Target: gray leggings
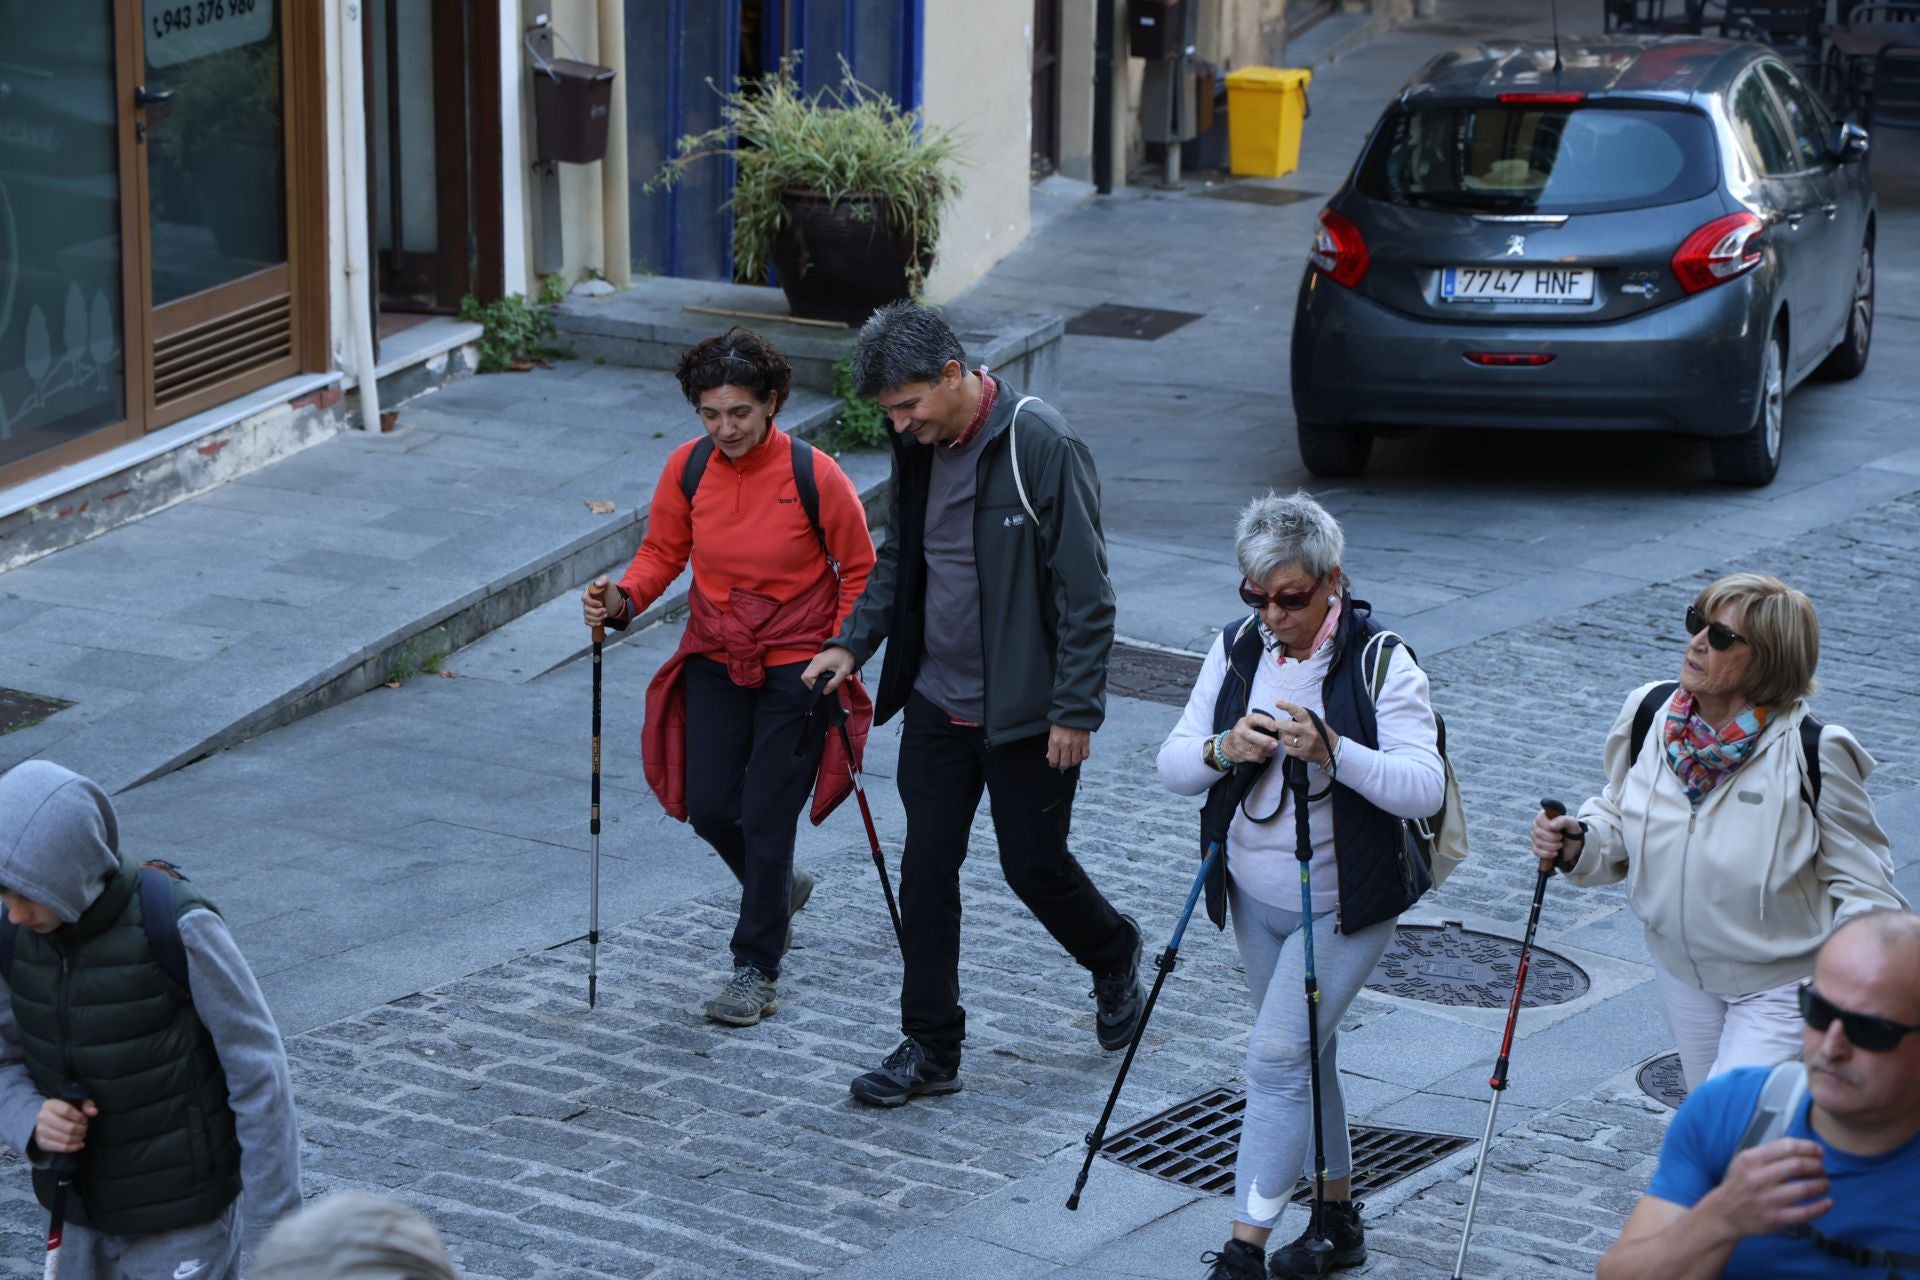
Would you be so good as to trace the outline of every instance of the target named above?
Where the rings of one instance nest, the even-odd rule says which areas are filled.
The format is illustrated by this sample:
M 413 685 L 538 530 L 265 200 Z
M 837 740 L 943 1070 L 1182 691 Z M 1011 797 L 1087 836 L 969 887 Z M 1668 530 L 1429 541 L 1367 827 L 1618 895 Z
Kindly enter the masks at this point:
M 1251 1226 L 1271 1228 L 1278 1220 L 1299 1176 L 1313 1177 L 1308 1032 L 1304 987 L 1305 947 L 1301 915 L 1257 901 L 1230 885 L 1231 917 L 1257 1015 L 1249 1040 L 1245 1068 L 1247 1095 L 1235 1176 L 1236 1219 Z M 1393 938 L 1393 918 L 1350 935 L 1334 932 L 1334 913 L 1328 911 L 1312 920 L 1320 1043 L 1321 1106 L 1329 1181 L 1351 1175 L 1351 1150 L 1337 1066 L 1337 1026 Z

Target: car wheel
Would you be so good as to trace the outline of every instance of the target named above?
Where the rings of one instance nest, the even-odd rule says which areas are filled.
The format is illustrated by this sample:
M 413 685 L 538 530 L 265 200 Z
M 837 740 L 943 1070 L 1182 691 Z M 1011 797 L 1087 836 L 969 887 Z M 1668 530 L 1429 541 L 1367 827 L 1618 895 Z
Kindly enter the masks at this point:
M 1372 429 L 1362 426 L 1347 426 L 1300 421 L 1297 425 L 1299 448 L 1303 463 L 1314 475 L 1325 478 L 1342 478 L 1357 475 L 1364 469 L 1369 458 L 1373 439 Z
M 1777 325 L 1769 337 L 1762 364 L 1760 393 L 1754 423 L 1742 434 L 1712 439 L 1711 444 L 1713 468 L 1717 480 L 1725 484 L 1757 487 L 1771 483 L 1777 471 L 1781 454 L 1785 394 L 1785 342 L 1783 330 Z
M 1841 342 L 1816 370 L 1817 376 L 1830 380 L 1846 380 L 1859 376 L 1866 367 L 1871 344 L 1874 300 L 1874 281 L 1873 244 L 1871 240 L 1862 245 L 1849 311 L 1848 325 Z

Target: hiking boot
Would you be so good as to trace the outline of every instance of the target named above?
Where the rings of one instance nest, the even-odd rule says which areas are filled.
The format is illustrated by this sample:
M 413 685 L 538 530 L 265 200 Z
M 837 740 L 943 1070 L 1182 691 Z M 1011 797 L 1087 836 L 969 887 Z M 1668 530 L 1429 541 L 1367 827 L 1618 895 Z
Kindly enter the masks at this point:
M 793 934 L 792 917 L 805 907 L 815 887 L 815 879 L 811 873 L 796 868 L 793 873 L 792 880 L 789 913 L 789 923 L 786 936 L 786 949 L 791 950 L 793 942 Z
M 1140 929 L 1132 916 L 1122 915 L 1122 919 L 1133 932 L 1134 941 L 1129 960 L 1120 968 L 1096 976 L 1091 994 L 1097 1001 L 1096 1029 L 1098 1040 L 1103 1049 L 1113 1051 L 1126 1048 L 1137 1026 L 1145 1003 L 1139 977 L 1142 948 Z
M 1260 1246 L 1233 1238 L 1220 1251 L 1206 1253 L 1201 1256 L 1201 1262 L 1212 1264 L 1206 1280 L 1266 1280 L 1264 1252 Z
M 850 1083 L 850 1092 L 856 1100 L 875 1106 L 897 1107 L 915 1096 L 949 1094 L 959 1091 L 961 1087 L 956 1064 L 949 1066 L 938 1064 L 920 1043 L 908 1036 L 884 1059 L 879 1068 L 856 1078 Z
M 740 966 L 735 969 L 733 976 L 705 1006 L 705 1014 L 709 1019 L 736 1026 L 752 1026 L 778 1010 L 776 982 L 752 966 Z
M 1276 1280 L 1318 1280 L 1336 1270 L 1360 1266 L 1367 1260 L 1364 1231 L 1359 1212 L 1364 1206 L 1362 1202 L 1341 1202 L 1325 1201 L 1322 1223 L 1326 1236 L 1333 1246 L 1332 1251 L 1315 1254 L 1307 1249 L 1306 1244 L 1311 1227 L 1288 1245 L 1274 1252 L 1269 1261 L 1269 1274 Z

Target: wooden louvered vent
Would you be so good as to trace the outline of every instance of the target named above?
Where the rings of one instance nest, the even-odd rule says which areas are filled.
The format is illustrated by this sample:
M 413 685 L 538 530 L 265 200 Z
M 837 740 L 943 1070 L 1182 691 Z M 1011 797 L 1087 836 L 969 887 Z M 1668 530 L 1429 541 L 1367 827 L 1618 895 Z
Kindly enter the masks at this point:
M 161 410 L 289 357 L 293 350 L 291 295 L 283 292 L 253 305 L 155 342 L 154 405 Z

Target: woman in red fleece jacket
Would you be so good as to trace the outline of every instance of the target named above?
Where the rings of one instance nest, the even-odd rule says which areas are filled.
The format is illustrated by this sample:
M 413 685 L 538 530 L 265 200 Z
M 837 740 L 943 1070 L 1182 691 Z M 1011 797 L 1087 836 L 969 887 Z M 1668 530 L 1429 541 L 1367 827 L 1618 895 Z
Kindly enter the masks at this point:
M 698 412 L 711 446 L 689 503 L 683 486 L 699 437 L 672 452 L 656 486 L 643 543 L 616 587 L 600 577 L 582 597 L 585 623 L 623 628 L 692 564 L 689 621 L 679 649 L 650 684 L 642 752 L 648 780 L 670 814 L 688 821 L 719 854 L 742 884 L 741 907 L 731 943 L 734 974 L 705 1008 L 708 1018 L 734 1025 L 752 1025 L 777 1010 L 776 980 L 790 934 L 789 921 L 811 892 L 812 878 L 792 870 L 796 823 L 818 776 L 822 785 L 814 820 L 830 808 L 829 785 L 845 789 L 844 765 L 829 779 L 821 768 L 825 722 L 805 730 L 812 697 L 799 675 L 826 638 L 840 631 L 876 560 L 864 508 L 851 482 L 827 454 L 810 451 L 821 525 L 817 534 L 795 485 L 795 452 L 808 449 L 774 425 L 792 383 L 789 364 L 767 341 L 738 326 L 688 349 L 675 370 L 683 391 Z M 872 713 L 862 691 L 845 700 L 861 742 Z M 810 737 L 805 752 L 794 755 L 804 731 Z

